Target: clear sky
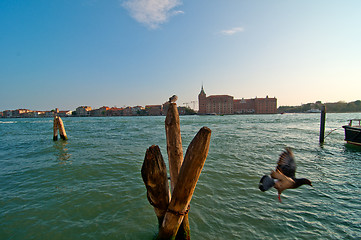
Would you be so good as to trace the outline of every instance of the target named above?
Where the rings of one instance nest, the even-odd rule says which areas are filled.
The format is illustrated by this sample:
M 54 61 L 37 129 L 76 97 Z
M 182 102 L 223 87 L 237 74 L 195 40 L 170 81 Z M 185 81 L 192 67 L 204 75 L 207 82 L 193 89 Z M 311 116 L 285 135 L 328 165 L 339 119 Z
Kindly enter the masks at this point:
M 9 109 L 26 108 L 34 110 L 49 110 L 57 107 L 62 110 L 72 110 L 81 105 L 88 105 L 95 109 L 102 106 L 116 107 L 155 104 L 162 104 L 173 94 L 179 95 L 178 105 L 196 101 L 203 83 L 207 95 L 227 94 L 237 98 L 276 97 L 279 105 L 296 105 L 317 101 L 328 102 L 361 100 L 361 0 L 304 0 L 300 1 L 288 0 L 84 0 L 0 0 L 0 111 Z

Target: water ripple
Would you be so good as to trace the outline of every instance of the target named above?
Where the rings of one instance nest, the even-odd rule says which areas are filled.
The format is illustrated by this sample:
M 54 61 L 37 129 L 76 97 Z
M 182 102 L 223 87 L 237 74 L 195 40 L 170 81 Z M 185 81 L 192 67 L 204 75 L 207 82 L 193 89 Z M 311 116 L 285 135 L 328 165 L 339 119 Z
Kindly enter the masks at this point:
M 361 237 L 361 215 L 360 186 L 361 150 L 343 144 L 343 133 L 337 131 L 330 135 L 323 146 L 318 145 L 319 117 L 313 114 L 287 114 L 281 115 L 207 116 L 181 116 L 181 127 L 184 152 L 199 129 L 204 126 L 211 128 L 212 134 L 209 154 L 193 195 L 189 216 L 192 239 L 357 239 Z M 167 162 L 163 117 L 65 118 L 64 123 L 69 137 L 69 141 L 52 141 L 52 119 L 0 119 L 0 199 L 1 239 L 151 239 L 157 234 L 158 228 L 153 208 L 147 201 L 145 188 L 141 178 L 140 171 L 146 149 L 153 144 L 159 145 L 165 161 Z M 282 193 L 283 202 L 279 204 L 275 188 L 265 192 L 258 191 L 258 182 L 260 177 L 275 168 L 279 154 L 286 146 L 293 147 L 298 166 L 297 176 L 311 178 L 314 187 L 305 186 Z M 328 114 L 327 125 L 333 128 L 339 127 L 343 120 L 353 118 L 353 114 Z

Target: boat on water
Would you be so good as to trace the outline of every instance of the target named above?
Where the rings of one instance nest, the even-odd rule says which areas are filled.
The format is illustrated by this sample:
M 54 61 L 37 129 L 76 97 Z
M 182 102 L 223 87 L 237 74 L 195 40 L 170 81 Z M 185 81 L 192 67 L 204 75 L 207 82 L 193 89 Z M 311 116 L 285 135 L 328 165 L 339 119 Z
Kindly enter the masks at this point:
M 344 128 L 345 132 L 345 141 L 350 144 L 361 146 L 361 119 L 350 119 L 348 125 L 342 126 Z M 358 126 L 357 124 L 358 121 Z M 356 125 L 355 123 L 356 121 Z
M 319 109 L 310 109 L 305 112 L 307 113 L 321 113 L 321 110 Z

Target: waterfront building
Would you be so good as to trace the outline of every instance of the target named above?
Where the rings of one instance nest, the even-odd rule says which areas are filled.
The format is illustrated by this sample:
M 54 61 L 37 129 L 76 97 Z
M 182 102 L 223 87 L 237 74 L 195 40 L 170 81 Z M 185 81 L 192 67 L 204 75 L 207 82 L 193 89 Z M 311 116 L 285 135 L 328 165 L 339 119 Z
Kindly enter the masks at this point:
M 198 96 L 198 100 L 199 106 L 198 114 L 202 115 L 207 114 L 207 97 L 203 87 L 203 84 L 201 90 L 201 91 Z
M 244 99 L 236 99 L 232 96 L 226 95 L 215 95 L 207 96 L 202 85 L 201 91 L 198 96 L 199 109 L 198 114 L 202 115 L 209 114 L 215 114 L 219 115 L 230 114 L 273 114 L 277 113 L 277 100 L 275 97 L 270 99 L 267 95 L 266 98 Z
M 137 115 L 142 115 L 142 114 L 145 110 L 145 108 L 141 106 L 136 106 L 131 109 L 132 111 L 132 115 L 136 116 Z
M 145 108 L 148 114 L 148 115 L 153 116 L 157 116 L 162 115 L 162 105 L 146 105 Z
M 90 111 L 90 116 L 97 116 L 95 117 L 106 116 L 107 114 L 107 112 L 110 108 L 106 106 L 104 106 L 98 109 L 94 109 Z
M 12 116 L 12 110 L 6 110 L 4 111 L 3 112 L 3 117 L 6 118 L 11 118 Z
M 54 117 L 54 113 L 51 111 L 44 111 L 44 117 Z
M 16 118 L 20 117 L 24 114 L 25 117 L 25 114 L 31 112 L 31 110 L 27 109 L 15 109 L 17 110 L 13 110 L 12 113 L 12 117 L 16 117 Z
M 111 107 L 113 108 L 111 108 L 106 111 L 106 115 L 109 116 L 122 116 L 123 114 L 123 108 Z
M 224 115 L 225 114 L 234 114 L 233 107 L 233 96 L 225 95 L 213 95 L 208 97 L 207 96 L 206 111 L 207 113 L 212 114 Z
M 133 114 L 133 112 L 132 107 L 127 107 L 123 109 L 123 116 L 132 116 Z
M 89 106 L 81 106 L 77 108 L 76 109 L 76 115 L 79 116 L 90 116 L 90 111 L 93 109 Z
M 61 117 L 67 117 L 72 116 L 72 111 L 68 110 L 61 110 L 63 111 L 58 111 L 57 115 Z

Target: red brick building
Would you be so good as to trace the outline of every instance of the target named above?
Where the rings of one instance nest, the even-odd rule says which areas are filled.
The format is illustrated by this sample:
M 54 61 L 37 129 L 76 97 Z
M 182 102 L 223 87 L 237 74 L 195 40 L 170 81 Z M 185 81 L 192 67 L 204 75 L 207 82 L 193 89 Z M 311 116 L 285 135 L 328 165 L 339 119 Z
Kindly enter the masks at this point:
M 226 114 L 234 114 L 233 106 L 234 104 L 233 96 L 225 95 L 214 95 L 207 97 L 206 112 L 206 113 L 213 114 L 217 114 L 221 115 Z
M 200 94 L 198 96 L 199 109 L 198 114 L 202 115 L 209 114 L 263 114 L 273 114 L 277 113 L 277 98 L 269 98 L 268 96 L 265 98 L 243 99 L 234 99 L 233 96 L 225 95 L 212 95 L 207 97 L 205 92 L 203 86 L 202 86 Z

